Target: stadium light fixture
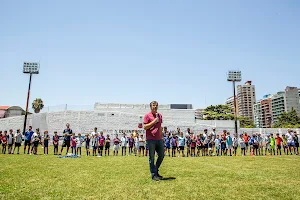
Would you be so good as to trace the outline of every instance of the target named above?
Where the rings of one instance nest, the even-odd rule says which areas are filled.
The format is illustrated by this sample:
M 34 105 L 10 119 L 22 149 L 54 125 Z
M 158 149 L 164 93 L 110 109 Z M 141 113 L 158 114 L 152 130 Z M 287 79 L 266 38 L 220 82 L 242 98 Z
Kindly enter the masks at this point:
M 29 83 L 27 99 L 26 106 L 25 117 L 23 131 L 23 136 L 25 133 L 26 129 L 27 117 L 28 111 L 28 107 L 30 95 L 31 82 L 32 78 L 32 74 L 39 74 L 40 63 L 36 62 L 24 62 L 23 65 L 23 73 L 28 74 L 30 74 Z
M 236 88 L 235 84 L 236 82 L 240 82 L 242 80 L 241 71 L 237 70 L 231 70 L 229 71 L 228 72 L 227 77 L 227 81 L 232 82 L 233 82 L 233 86 L 234 100 L 234 112 L 235 128 L 235 135 L 237 138 L 238 134 L 237 119 L 237 113 L 236 96 Z

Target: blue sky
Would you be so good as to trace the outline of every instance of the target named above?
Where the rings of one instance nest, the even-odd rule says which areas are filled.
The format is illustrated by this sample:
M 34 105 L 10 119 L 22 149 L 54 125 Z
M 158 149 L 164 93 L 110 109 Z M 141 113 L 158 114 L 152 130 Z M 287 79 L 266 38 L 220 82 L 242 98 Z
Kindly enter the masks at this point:
M 243 74 L 243 82 L 251 79 L 256 87 L 257 99 L 261 98 L 264 94 L 275 93 L 288 85 L 300 87 L 299 81 L 300 69 L 300 2 L 296 0 L 292 1 L 271 0 L 257 1 L 197 1 L 181 1 L 177 0 L 151 1 L 130 0 L 126 1 L 31 1 L 6 1 L 0 2 L 0 58 L 1 90 L 0 105 L 19 105 L 25 108 L 29 76 L 22 73 L 22 61 L 40 61 L 41 65 L 40 74 L 33 77 L 31 97 L 30 103 L 36 97 L 42 98 L 46 106 L 62 104 L 79 105 L 92 105 L 96 102 L 129 103 L 147 103 L 155 99 L 161 104 L 178 103 L 191 103 L 196 108 L 203 108 L 208 105 L 223 103 L 232 95 L 232 85 L 226 81 L 226 72 L 231 69 L 240 69 Z

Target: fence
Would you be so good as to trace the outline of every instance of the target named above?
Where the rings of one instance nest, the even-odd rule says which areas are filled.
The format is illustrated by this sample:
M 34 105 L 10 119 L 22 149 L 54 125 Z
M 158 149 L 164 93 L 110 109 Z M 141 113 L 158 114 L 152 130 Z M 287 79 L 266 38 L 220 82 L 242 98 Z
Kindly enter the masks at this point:
M 77 111 L 90 111 L 94 110 L 94 105 L 71 105 L 65 104 L 62 104 L 58 105 L 50 106 L 46 106 L 39 112 L 42 113 L 46 113 L 62 111 L 72 110 Z M 29 112 L 34 113 L 34 110 L 31 108 L 29 108 Z

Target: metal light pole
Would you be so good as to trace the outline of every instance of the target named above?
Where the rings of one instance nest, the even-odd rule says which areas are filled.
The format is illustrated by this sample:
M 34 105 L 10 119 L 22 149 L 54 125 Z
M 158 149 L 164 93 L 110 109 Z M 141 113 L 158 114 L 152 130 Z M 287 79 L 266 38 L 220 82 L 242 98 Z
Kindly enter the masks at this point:
M 237 138 L 238 134 L 237 117 L 237 113 L 236 96 L 236 89 L 235 82 L 240 82 L 241 80 L 241 71 L 229 71 L 227 75 L 227 81 L 232 82 L 233 82 L 233 86 L 234 100 L 234 112 L 235 128 L 235 135 Z
M 23 73 L 28 74 L 30 74 L 29 83 L 28 91 L 27 96 L 26 108 L 25 115 L 23 131 L 23 135 L 25 135 L 27 119 L 28 110 L 28 106 L 30 97 L 30 92 L 31 86 L 32 74 L 39 74 L 39 69 L 40 65 L 39 63 L 25 62 L 24 61 L 23 68 Z

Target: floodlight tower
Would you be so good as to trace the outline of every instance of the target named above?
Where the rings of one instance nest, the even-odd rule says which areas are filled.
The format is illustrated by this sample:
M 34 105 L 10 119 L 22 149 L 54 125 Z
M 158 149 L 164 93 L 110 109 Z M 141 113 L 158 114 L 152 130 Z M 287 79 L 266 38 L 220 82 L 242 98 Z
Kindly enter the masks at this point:
M 40 64 L 36 62 L 24 62 L 23 65 L 23 73 L 28 74 L 30 74 L 29 83 L 27 99 L 26 106 L 25 117 L 23 131 L 23 135 L 25 134 L 26 128 L 27 119 L 28 107 L 30 95 L 31 82 L 32 78 L 32 74 L 39 74 L 39 72 Z
M 235 133 L 236 137 L 238 136 L 237 119 L 237 113 L 236 96 L 236 89 L 235 82 L 240 82 L 242 80 L 241 75 L 241 71 L 236 70 L 232 70 L 228 72 L 227 77 L 227 81 L 232 82 L 233 82 L 233 86 L 234 100 L 234 112 L 235 128 Z

